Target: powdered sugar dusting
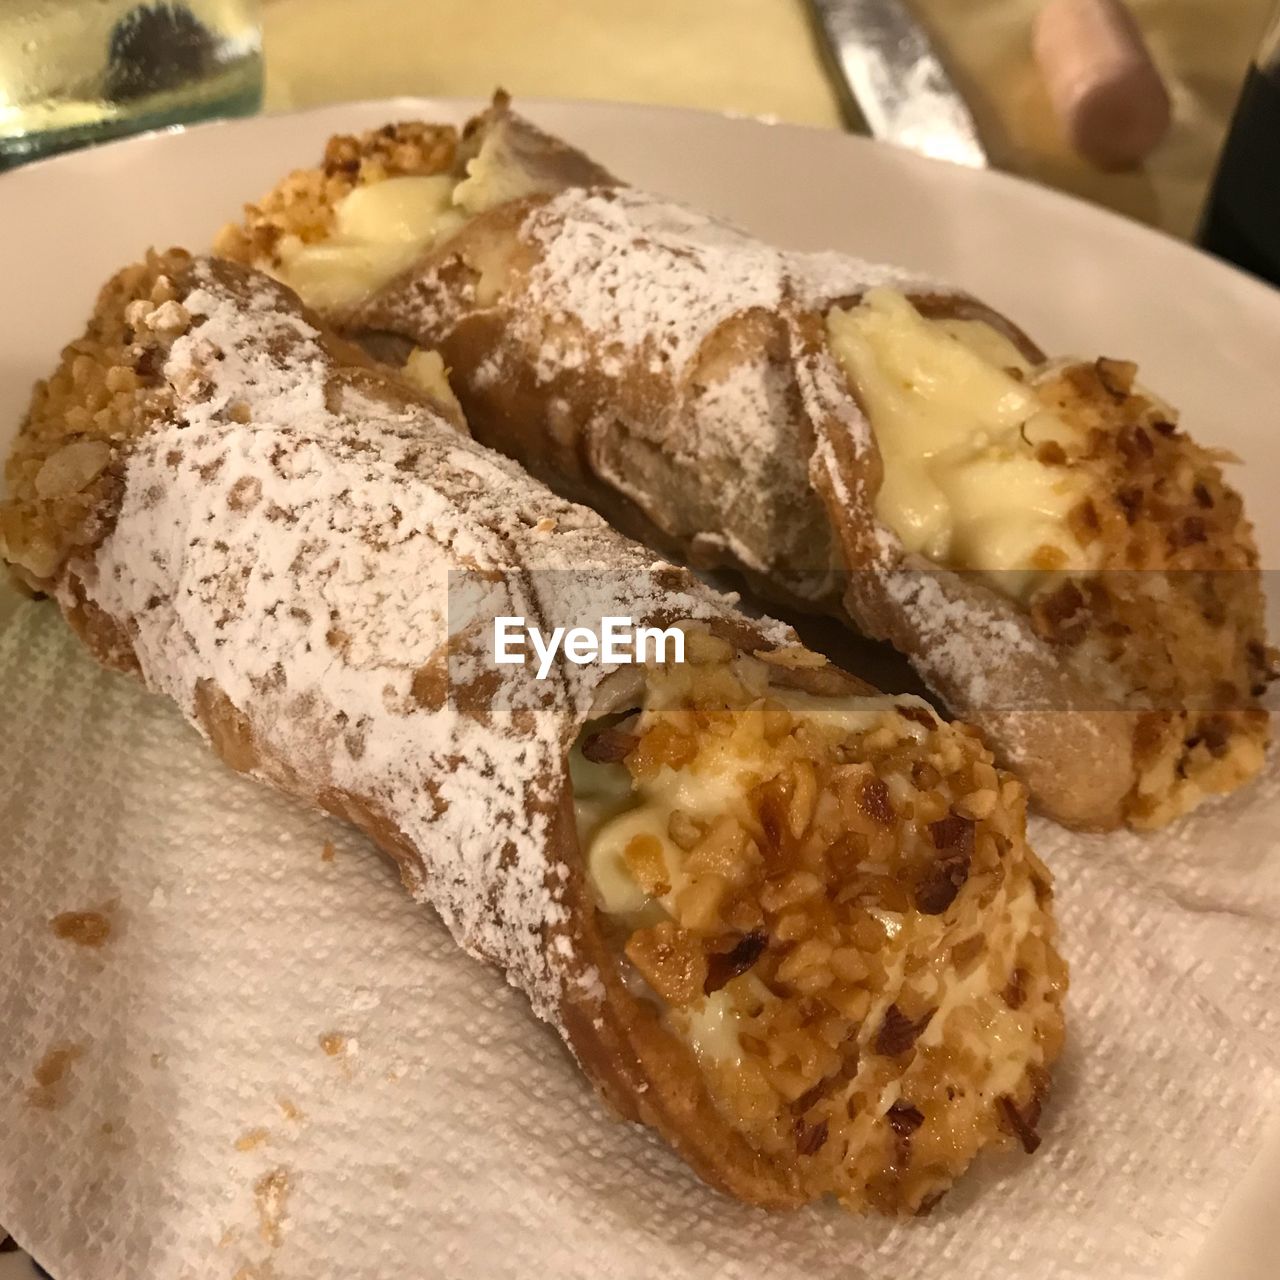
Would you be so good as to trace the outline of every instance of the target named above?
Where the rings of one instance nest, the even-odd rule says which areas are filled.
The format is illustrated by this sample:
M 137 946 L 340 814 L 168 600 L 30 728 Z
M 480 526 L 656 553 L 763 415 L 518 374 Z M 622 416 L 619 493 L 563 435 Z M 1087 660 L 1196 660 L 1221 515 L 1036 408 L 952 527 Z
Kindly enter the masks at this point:
M 181 310 L 203 319 L 198 329 L 175 339 L 166 375 L 172 379 L 197 376 L 196 371 L 208 363 L 216 350 L 222 363 L 213 382 L 201 386 L 201 395 L 188 396 L 182 412 L 188 426 L 209 424 L 225 412 L 234 398 L 252 399 L 255 411 L 266 421 L 296 422 L 323 410 L 324 369 L 317 331 L 298 316 L 275 309 L 276 293 L 262 288 L 251 299 L 251 309 L 271 318 L 259 342 L 247 344 L 236 341 L 244 310 L 236 299 L 205 289 L 194 289 L 187 297 Z M 268 339 L 301 340 L 292 353 L 290 369 L 304 372 L 306 376 L 287 376 L 267 346 Z M 167 302 L 159 309 L 179 307 L 176 302 Z
M 567 983 L 597 991 L 600 979 L 575 962 L 563 896 L 567 868 L 550 861 L 552 811 L 565 783 L 564 759 L 607 666 L 566 666 L 557 679 L 536 682 L 529 667 L 508 668 L 495 680 L 484 623 L 499 611 L 562 625 L 622 612 L 642 621 L 723 614 L 722 600 L 686 582 L 665 585 L 647 571 L 651 555 L 616 535 L 593 513 L 558 500 L 514 466 L 461 438 L 429 408 L 345 384 L 316 334 L 272 285 L 238 286 L 226 266 L 195 264 L 196 287 L 183 300 L 193 327 L 173 343 L 163 375 L 175 390 L 175 416 L 144 436 L 128 459 L 119 520 L 92 560 L 74 565 L 89 600 L 130 627 L 145 680 L 195 718 L 206 681 L 217 687 L 253 728 L 260 776 L 313 798 L 340 792 L 390 820 L 417 855 L 404 866 L 415 895 L 434 904 L 463 947 L 502 965 L 543 1017 L 553 1017 Z M 459 575 L 467 567 L 503 572 Z
M 874 263 L 851 255 L 829 251 L 785 254 L 795 299 L 804 307 L 825 311 L 838 300 L 860 295 L 873 288 L 884 287 L 907 292 L 954 294 L 958 292 L 955 287 L 931 277 L 891 265 Z
M 865 578 L 843 603 L 872 630 L 888 610 L 897 613 L 897 637 L 926 676 L 968 709 L 990 705 L 993 674 L 1003 660 L 1037 645 L 1029 630 L 981 592 L 902 570 L 904 552 L 899 539 L 875 517 L 867 476 L 874 473 L 875 438 L 826 339 L 828 309 L 879 286 L 935 295 L 962 294 L 928 277 L 834 253 L 795 253 L 776 249 L 729 225 L 665 199 L 630 189 L 570 189 L 528 209 L 514 234 L 528 261 L 486 307 L 503 322 L 494 344 L 473 358 L 464 343 L 452 364 L 483 406 L 501 386 L 532 378 L 542 398 L 545 437 L 557 447 L 572 441 L 606 510 L 623 497 L 700 563 L 744 568 L 826 609 L 841 606 L 841 568 Z M 450 282 L 448 250 L 424 263 L 409 285 L 393 288 L 369 306 L 362 322 L 447 345 L 460 322 L 484 307 Z
M 778 252 L 713 218 L 623 187 L 605 191 L 570 189 L 532 210 L 521 227 L 520 236 L 542 250 L 530 281 L 531 300 L 571 315 L 606 351 L 616 343 L 628 351 L 645 350 L 651 361 L 683 367 L 697 351 L 708 333 L 727 319 L 753 307 L 775 310 L 784 295 L 784 265 Z
M 442 344 L 456 375 L 484 400 L 506 385 L 531 379 L 541 387 L 543 430 L 559 444 L 575 437 L 596 478 L 635 504 L 666 538 L 711 552 L 713 561 L 765 575 L 801 597 L 828 597 L 836 556 L 829 521 L 814 500 L 808 465 L 822 413 L 864 442 L 871 437 L 829 356 L 804 350 L 811 337 L 797 328 L 797 298 L 812 291 L 823 272 L 834 272 L 842 295 L 857 277 L 868 285 L 906 277 L 850 259 L 784 253 L 723 222 L 650 194 L 625 188 L 571 189 L 530 207 L 513 232 L 523 266 L 486 302 L 450 263 L 469 253 L 465 231 L 457 248 L 446 247 L 363 309 L 357 324 L 404 334 L 424 345 Z M 485 351 L 448 346 L 463 321 L 483 311 L 500 315 L 501 331 Z M 483 264 L 492 262 L 492 246 L 481 239 Z M 802 379 L 798 366 L 806 362 L 814 367 Z
M 696 552 L 720 546 L 726 560 L 789 581 L 777 555 L 802 514 L 821 510 L 813 488 L 821 480 L 841 508 L 867 527 L 862 563 L 845 565 L 851 572 L 875 574 L 884 592 L 918 639 L 917 663 L 941 688 L 964 691 L 965 706 L 990 705 L 1004 661 L 1037 649 L 1035 640 L 1017 620 L 1001 616 L 973 593 L 948 592 L 934 574 L 902 573 L 902 543 L 873 517 L 860 466 L 876 448 L 870 427 L 825 341 L 825 311 L 876 286 L 938 295 L 957 291 L 929 277 L 835 253 L 795 253 L 774 249 L 727 224 L 641 192 L 567 190 L 528 215 L 519 234 L 541 248 L 516 323 L 524 312 L 568 315 L 600 350 L 660 351 L 680 377 L 704 354 L 715 330 L 760 308 L 783 319 L 788 341 L 784 360 L 762 358 L 763 341 L 741 343 L 718 380 L 701 379 L 697 396 L 685 394 L 675 428 L 660 441 L 669 464 L 664 484 L 714 487 L 707 526 L 687 536 Z M 615 460 L 602 448 L 594 454 L 595 469 L 614 489 L 648 510 L 654 508 L 654 476 L 623 454 Z M 817 597 L 837 589 L 838 576 L 814 572 L 835 558 L 824 537 L 810 535 L 801 593 Z M 560 377 L 567 366 L 544 346 L 537 373 L 544 382 Z M 683 494 L 683 509 L 697 508 L 696 497 Z M 760 519 L 771 503 L 781 515 Z M 587 343 L 579 336 L 576 361 Z
M 913 661 L 925 679 L 935 687 L 964 690 L 968 706 L 994 708 L 1007 697 L 1010 666 L 1020 659 L 1042 656 L 1043 650 L 1026 627 L 944 590 L 938 572 L 901 570 L 885 573 L 879 585 L 920 639 Z

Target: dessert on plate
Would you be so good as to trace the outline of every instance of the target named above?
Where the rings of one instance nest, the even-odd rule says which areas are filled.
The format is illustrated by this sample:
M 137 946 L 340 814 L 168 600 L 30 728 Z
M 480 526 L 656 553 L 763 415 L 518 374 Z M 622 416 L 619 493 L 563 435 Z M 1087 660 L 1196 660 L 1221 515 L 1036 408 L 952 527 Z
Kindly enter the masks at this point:
M 979 724 L 1002 762 L 1025 780 L 1041 810 L 1071 826 L 1153 828 L 1247 782 L 1261 767 L 1270 728 L 1259 698 L 1271 674 L 1256 547 L 1238 495 L 1223 478 L 1222 455 L 1195 442 L 1125 360 L 1050 359 L 1007 318 L 956 288 L 842 255 L 782 252 L 719 220 L 625 185 L 587 157 L 521 120 L 502 96 L 462 130 L 414 121 L 330 141 L 320 167 L 294 173 L 218 237 L 218 252 L 275 274 L 341 329 L 390 360 L 417 346 L 439 350 L 476 439 L 517 459 L 566 497 L 593 505 L 620 529 L 696 565 L 736 569 L 775 600 L 833 614 L 901 649 L 953 713 Z
M 706 1181 L 751 1203 L 783 1207 L 832 1194 L 853 1210 L 925 1211 L 984 1148 L 1037 1142 L 1035 1122 L 1062 1039 L 1066 973 L 1056 948 L 1049 875 L 1026 844 L 1024 786 L 998 768 L 974 730 L 942 721 L 919 699 L 886 697 L 802 647 L 784 626 L 742 617 L 730 603 L 468 438 L 438 357 L 420 349 L 396 372 L 335 335 L 283 285 L 242 265 L 173 251 L 122 270 L 103 290 L 87 327 L 36 390 L 7 467 L 0 550 L 27 587 L 51 595 L 92 655 L 172 700 L 229 766 L 358 825 L 394 861 L 409 892 L 435 908 L 462 948 L 497 966 L 559 1032 L 590 1080 L 620 1115 L 655 1128 Z M 494 665 L 493 619 L 523 615 L 550 627 L 619 615 L 684 636 L 685 660 L 557 665 L 545 680 L 530 665 Z

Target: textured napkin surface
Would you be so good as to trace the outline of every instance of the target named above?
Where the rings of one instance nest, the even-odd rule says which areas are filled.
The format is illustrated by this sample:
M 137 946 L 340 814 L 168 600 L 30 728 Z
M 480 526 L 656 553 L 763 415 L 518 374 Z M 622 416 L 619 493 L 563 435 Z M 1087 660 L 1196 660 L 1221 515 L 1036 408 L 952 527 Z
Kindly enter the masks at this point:
M 1084 838 L 1038 823 L 1034 841 L 1056 874 L 1064 946 L 1073 967 L 1069 1041 L 1035 1155 L 986 1158 L 929 1219 L 898 1224 L 849 1217 L 830 1206 L 782 1216 L 743 1208 L 705 1189 L 653 1138 L 609 1118 L 558 1043 L 499 977 L 459 954 L 433 915 L 412 905 L 368 842 L 224 769 L 168 705 L 89 662 L 49 604 L 21 603 L 0 633 L 0 1221 L 61 1280 L 299 1280 L 450 1276 L 882 1277 L 1173 1277 L 1183 1270 L 1256 1150 L 1264 1123 L 1280 1104 L 1280 781 L 1274 761 L 1260 785 L 1155 837 Z

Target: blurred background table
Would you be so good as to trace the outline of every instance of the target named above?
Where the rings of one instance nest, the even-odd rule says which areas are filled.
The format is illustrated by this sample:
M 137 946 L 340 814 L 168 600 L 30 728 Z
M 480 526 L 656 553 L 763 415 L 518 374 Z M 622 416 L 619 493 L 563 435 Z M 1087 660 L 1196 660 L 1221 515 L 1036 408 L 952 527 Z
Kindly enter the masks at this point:
M 803 0 L 267 0 L 263 17 L 267 72 L 265 110 L 284 110 L 340 100 L 395 95 L 484 96 L 499 84 L 519 96 L 580 97 L 692 106 L 830 127 L 842 124 L 839 109 L 812 37 Z M 1062 143 L 1030 53 L 1030 28 L 1039 0 L 913 0 L 970 101 L 995 164 L 1090 199 L 1181 236 L 1192 234 L 1229 117 L 1273 0 L 1132 0 L 1131 4 L 1171 90 L 1176 118 L 1170 135 L 1143 169 L 1119 175 L 1093 171 Z

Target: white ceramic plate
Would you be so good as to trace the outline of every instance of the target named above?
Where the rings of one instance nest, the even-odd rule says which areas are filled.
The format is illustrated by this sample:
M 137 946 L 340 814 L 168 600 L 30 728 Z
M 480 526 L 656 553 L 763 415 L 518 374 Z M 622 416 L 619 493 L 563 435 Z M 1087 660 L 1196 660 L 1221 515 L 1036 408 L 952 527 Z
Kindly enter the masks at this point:
M 1082 203 L 1004 176 L 943 165 L 836 133 L 675 110 L 601 104 L 521 103 L 538 123 L 569 138 L 629 179 L 730 216 L 763 236 L 797 247 L 842 249 L 928 271 L 967 287 L 1013 317 L 1053 352 L 1109 353 L 1139 360 L 1143 378 L 1179 406 L 1198 438 L 1236 450 L 1247 464 L 1233 473 L 1256 522 L 1266 566 L 1280 565 L 1280 504 L 1273 499 L 1280 448 L 1280 294 L 1173 240 Z M 411 117 L 463 119 L 477 104 L 401 98 L 151 135 L 35 165 L 0 178 L 0 448 L 6 449 L 35 378 L 48 371 L 61 344 L 79 330 L 99 283 L 151 245 L 203 246 L 236 205 L 265 191 L 284 171 L 316 154 L 329 134 Z M 1199 1264 L 1202 1278 L 1274 1277 L 1280 1230 L 1265 1210 L 1280 1182 L 1280 1137 L 1278 1132 L 1212 1235 Z M 1 1280 L 20 1264 L 6 1255 L 0 1258 Z

